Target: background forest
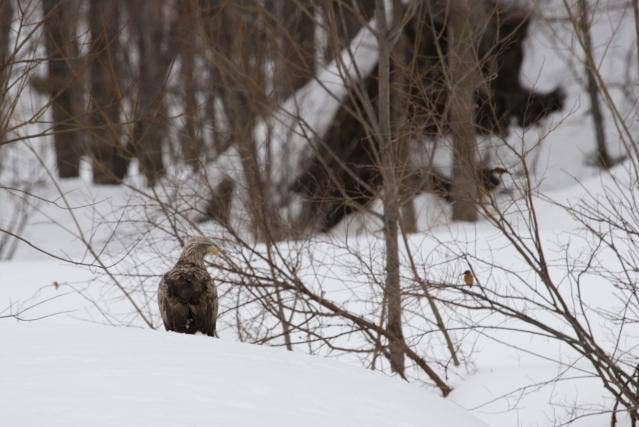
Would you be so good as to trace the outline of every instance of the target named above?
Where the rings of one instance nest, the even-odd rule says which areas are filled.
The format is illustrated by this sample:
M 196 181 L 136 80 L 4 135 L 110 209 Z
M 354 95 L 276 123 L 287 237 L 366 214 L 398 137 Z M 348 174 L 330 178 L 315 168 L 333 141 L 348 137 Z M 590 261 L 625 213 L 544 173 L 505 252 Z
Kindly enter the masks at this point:
M 37 342 L 61 326 L 60 343 L 46 350 L 75 355 L 70 336 L 91 334 L 111 343 L 144 341 L 139 351 L 156 354 L 159 344 L 136 330 L 162 328 L 156 301 L 157 284 L 189 236 L 206 235 L 218 242 L 223 254 L 207 265 L 220 293 L 219 339 L 279 347 L 293 352 L 335 358 L 353 367 L 385 372 L 455 402 L 489 425 L 637 425 L 639 402 L 638 186 L 639 182 L 639 4 L 633 0 L 74 0 L 0 0 L 0 328 L 17 349 L 0 354 L 4 367 L 35 351 L 19 338 L 30 333 Z M 207 352 L 205 341 L 177 342 Z M 343 425 L 360 425 L 344 412 Z M 21 329 L 34 321 L 43 331 Z M 463 278 L 465 270 L 474 278 L 471 287 Z M 246 375 L 247 385 L 264 380 Z M 188 383 L 175 389 L 189 395 Z M 14 396 L 16 418 L 22 404 Z M 120 328 L 96 329 L 95 323 Z

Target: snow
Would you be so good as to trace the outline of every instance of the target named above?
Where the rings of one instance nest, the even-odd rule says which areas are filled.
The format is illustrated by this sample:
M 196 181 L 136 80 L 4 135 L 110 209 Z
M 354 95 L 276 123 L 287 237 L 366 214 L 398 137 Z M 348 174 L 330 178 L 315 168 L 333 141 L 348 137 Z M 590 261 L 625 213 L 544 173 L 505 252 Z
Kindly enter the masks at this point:
M 576 408 L 609 409 L 612 404 L 588 365 L 551 339 L 507 331 L 479 332 L 460 341 L 470 364 L 463 370 L 450 370 L 448 379 L 455 389 L 447 399 L 440 398 L 434 389 L 412 379 L 410 384 L 363 368 L 354 357 L 343 356 L 334 361 L 320 356 L 307 356 L 299 346 L 292 354 L 283 350 L 234 342 L 232 328 L 235 312 L 222 310 L 220 339 L 181 335 L 145 329 L 117 289 L 103 281 L 100 270 L 69 264 L 24 252 L 22 260 L 0 263 L 0 316 L 19 312 L 23 322 L 0 318 L 0 379 L 0 399 L 8 410 L 2 416 L 21 425 L 40 425 L 45 420 L 53 425 L 164 425 L 217 423 L 242 426 L 260 422 L 266 425 L 297 425 L 302 419 L 305 425 L 423 425 L 426 419 L 438 425 L 545 426 L 565 421 Z M 440 244 L 455 241 L 472 258 L 489 253 L 498 265 L 518 269 L 529 274 L 508 245 L 486 223 L 440 227 L 431 235 L 416 234 L 409 239 L 418 263 L 431 262 L 430 277 L 454 277 L 457 273 Z M 364 311 L 369 289 L 353 254 L 370 254 L 374 259 L 383 249 L 378 235 L 363 235 L 350 241 L 346 252 L 322 238 L 310 243 L 315 263 L 324 269 L 314 270 L 331 299 L 343 301 L 350 309 Z M 547 200 L 536 199 L 545 240 L 551 253 L 577 228 L 573 219 Z M 595 200 L 631 173 L 622 166 L 587 181 L 546 195 L 550 198 L 573 203 L 590 194 Z M 617 304 L 606 286 L 597 283 L 583 288 L 585 300 L 614 311 Z M 570 425 L 594 427 L 607 422 L 608 414 L 581 418 Z M 500 275 L 479 265 L 474 266 L 482 283 L 500 282 Z M 429 358 L 438 358 L 445 349 L 432 339 L 423 343 Z M 144 307 L 158 326 L 159 322 L 153 293 Z M 409 339 L 422 320 L 407 317 L 405 334 Z M 142 265 L 152 271 L 167 268 L 161 260 L 150 258 Z M 503 319 L 493 317 L 476 319 L 482 327 L 499 326 Z M 95 198 L 114 197 L 112 188 L 93 188 Z M 68 245 L 67 253 L 82 254 L 82 245 Z M 464 320 L 452 315 L 449 324 L 464 328 Z M 58 226 L 41 224 L 39 232 L 45 235 Z M 157 278 L 151 278 L 148 288 L 151 293 L 156 289 Z M 233 307 L 234 302 L 222 297 L 222 308 Z M 165 258 L 174 260 L 175 252 L 168 251 Z
M 3 344 L 0 350 L 0 400 L 3 404 L 0 419 L 4 425 L 38 426 L 120 426 L 125 425 L 176 426 L 220 425 L 225 426 L 341 426 L 402 427 L 430 425 L 479 427 L 486 426 L 457 405 L 421 388 L 392 378 L 337 362 L 278 349 L 236 343 L 200 336 L 191 336 L 130 328 L 119 328 L 81 324 L 61 324 L 50 321 L 23 324 L 4 320 L 0 325 Z

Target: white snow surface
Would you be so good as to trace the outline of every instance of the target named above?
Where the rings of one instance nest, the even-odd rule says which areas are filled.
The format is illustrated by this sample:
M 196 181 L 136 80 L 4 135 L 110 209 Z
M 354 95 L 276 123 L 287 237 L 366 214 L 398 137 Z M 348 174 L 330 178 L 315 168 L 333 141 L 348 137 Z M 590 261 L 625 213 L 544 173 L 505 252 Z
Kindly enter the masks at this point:
M 0 421 L 3 425 L 38 426 L 227 426 L 331 426 L 406 427 L 430 425 L 443 427 L 486 426 L 457 405 L 419 387 L 363 369 L 359 369 L 334 361 L 278 349 L 229 342 L 204 336 L 193 336 L 136 329 L 78 324 L 62 324 L 50 321 L 17 324 L 13 321 L 1 321 L 0 326 L 2 341 L 0 352 Z
M 459 370 L 449 370 L 447 378 L 454 390 L 446 401 L 413 377 L 410 384 L 365 369 L 355 356 L 334 355 L 341 360 L 305 355 L 303 347 L 296 347 L 294 352 L 234 342 L 232 327 L 233 310 L 221 315 L 220 340 L 138 328 L 142 325 L 117 289 L 105 283 L 100 272 L 83 266 L 74 266 L 27 251 L 15 261 L 0 263 L 0 316 L 22 312 L 23 322 L 0 318 L 0 419 L 19 425 L 176 425 L 277 425 L 458 426 L 529 427 L 558 425 L 569 417 L 573 407 L 610 409 L 611 403 L 599 380 L 590 374 L 591 368 L 556 341 L 533 335 L 504 331 L 464 338 L 462 348 L 469 352 L 469 365 Z M 453 238 L 469 255 L 491 252 L 499 264 L 528 272 L 511 248 L 486 223 L 446 226 L 410 237 L 415 254 L 432 259 L 431 276 L 454 277 L 456 262 L 447 262 L 436 241 Z M 352 299 L 355 292 L 365 299 L 367 294 L 352 257 L 324 241 L 313 242 L 313 256 L 336 270 L 316 273 L 325 278 L 326 291 L 335 301 Z M 575 231 L 575 222 L 558 207 L 536 199 L 545 242 L 551 252 Z M 631 171 L 620 165 L 609 175 L 605 174 L 547 196 L 571 204 L 591 194 L 596 199 L 612 188 L 614 180 L 626 180 Z M 82 246 L 63 238 L 58 224 L 42 222 L 37 230 L 49 250 L 61 254 L 82 254 Z M 596 279 L 584 283 L 584 299 L 614 312 L 619 305 L 609 287 Z M 155 293 L 157 278 L 152 277 L 146 301 L 140 293 L 135 297 L 158 325 Z M 370 235 L 349 242 L 363 254 L 380 250 L 380 236 Z M 610 421 L 607 413 L 577 419 L 570 426 L 595 427 Z M 164 259 L 149 258 L 139 266 L 164 272 Z M 113 188 L 93 188 L 96 201 L 115 196 Z M 430 359 L 446 349 L 424 344 L 422 348 Z M 482 280 L 500 283 L 499 273 L 486 273 Z M 58 208 L 50 204 L 42 209 L 52 218 Z M 480 323 L 499 325 L 502 320 L 486 318 Z M 407 335 L 412 327 L 420 327 L 407 317 Z M 232 306 L 234 302 L 221 298 L 221 307 Z M 608 326 L 593 324 L 597 331 L 606 331 Z M 619 427 L 629 426 L 628 421 L 621 419 Z M 163 254 L 174 262 L 174 252 Z M 54 250 L 64 242 L 65 251 Z M 362 302 L 352 301 L 354 311 Z M 61 215 L 56 222 L 66 222 Z

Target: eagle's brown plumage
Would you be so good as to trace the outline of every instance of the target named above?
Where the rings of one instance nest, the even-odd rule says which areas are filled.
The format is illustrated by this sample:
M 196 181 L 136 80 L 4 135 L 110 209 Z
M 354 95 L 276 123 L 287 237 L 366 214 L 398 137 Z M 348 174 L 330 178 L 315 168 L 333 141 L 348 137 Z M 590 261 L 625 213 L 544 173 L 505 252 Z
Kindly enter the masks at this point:
M 212 279 L 204 264 L 204 256 L 210 253 L 216 253 L 219 249 L 207 238 L 192 238 L 187 242 L 179 259 L 174 268 L 167 272 L 160 281 L 158 292 L 158 301 L 160 311 L 166 330 L 191 334 L 198 332 L 211 336 L 215 336 L 218 310 L 217 292 Z

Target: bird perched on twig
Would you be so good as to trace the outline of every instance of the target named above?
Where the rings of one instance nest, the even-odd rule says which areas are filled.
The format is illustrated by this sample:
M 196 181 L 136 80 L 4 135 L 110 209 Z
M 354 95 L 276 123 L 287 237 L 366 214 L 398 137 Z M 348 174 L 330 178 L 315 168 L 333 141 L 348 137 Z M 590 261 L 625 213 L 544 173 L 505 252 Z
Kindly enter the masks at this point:
M 492 194 L 502 183 L 502 175 L 510 173 L 507 170 L 501 167 L 495 167 L 490 169 L 486 168 L 482 169 L 479 178 L 480 182 L 479 191 L 479 202 L 483 204 L 490 200 Z
M 163 276 L 160 282 L 158 292 L 158 303 L 163 322 L 166 330 L 190 334 L 198 332 L 211 336 L 215 336 L 218 310 L 218 301 L 217 292 L 212 279 L 205 267 L 204 260 L 205 255 L 217 255 L 221 252 L 211 239 L 203 237 L 192 237 L 187 241 L 175 266 Z
M 465 285 L 467 285 L 470 287 L 472 287 L 474 283 L 474 277 L 471 271 L 469 270 L 465 270 L 463 273 L 463 278 Z
M 509 174 L 508 170 L 501 167 L 495 167 L 493 168 L 485 168 L 481 170 L 480 178 L 481 184 L 482 189 L 487 192 L 491 192 L 495 190 L 498 186 L 502 184 L 502 174 Z

